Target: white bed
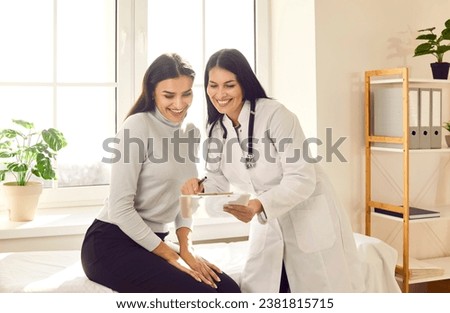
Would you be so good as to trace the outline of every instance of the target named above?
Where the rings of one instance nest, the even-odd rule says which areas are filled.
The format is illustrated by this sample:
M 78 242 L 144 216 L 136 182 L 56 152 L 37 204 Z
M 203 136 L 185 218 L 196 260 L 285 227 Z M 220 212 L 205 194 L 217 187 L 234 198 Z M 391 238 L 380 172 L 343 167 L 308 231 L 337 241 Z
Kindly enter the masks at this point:
M 66 251 L 43 251 L 0 253 L 0 292 L 49 292 L 68 293 L 72 292 L 83 293 L 113 292 L 114 291 L 91 281 L 85 276 L 80 263 L 80 252 L 76 250 L 68 250 Z M 396 250 L 378 239 L 355 233 L 355 239 L 361 259 L 362 259 L 366 285 L 366 292 L 401 292 L 395 279 L 394 272 L 397 256 Z M 238 242 L 201 244 L 195 246 L 196 251 L 205 258 L 217 265 L 239 283 L 241 270 L 243 266 L 248 244 L 247 240 Z

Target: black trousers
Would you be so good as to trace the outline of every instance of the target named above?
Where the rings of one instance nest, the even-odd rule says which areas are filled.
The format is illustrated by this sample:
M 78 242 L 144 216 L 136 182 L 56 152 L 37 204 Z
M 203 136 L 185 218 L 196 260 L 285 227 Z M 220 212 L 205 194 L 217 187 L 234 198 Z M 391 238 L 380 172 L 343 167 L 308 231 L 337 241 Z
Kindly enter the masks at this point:
M 283 261 L 282 267 L 282 271 L 280 285 L 279 292 L 282 293 L 290 293 L 290 289 L 288 280 L 285 268 L 284 262 Z
M 89 279 L 100 284 L 108 287 L 118 292 L 131 293 L 139 293 L 143 292 L 156 293 L 236 293 L 240 292 L 239 286 L 226 273 L 218 274 L 222 282 L 217 283 L 217 290 L 202 282 L 197 281 L 189 275 L 177 269 L 162 258 L 140 246 L 120 230 L 118 226 L 98 220 L 95 220 L 86 233 L 81 250 L 81 260 L 84 271 Z M 163 240 L 168 233 L 157 235 Z

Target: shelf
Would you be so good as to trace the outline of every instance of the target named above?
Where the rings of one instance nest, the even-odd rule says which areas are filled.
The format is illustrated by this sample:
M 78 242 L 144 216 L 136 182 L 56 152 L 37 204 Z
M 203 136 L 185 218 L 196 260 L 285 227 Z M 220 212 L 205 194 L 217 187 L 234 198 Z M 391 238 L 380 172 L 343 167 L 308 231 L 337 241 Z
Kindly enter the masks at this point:
M 409 79 L 409 83 L 412 84 L 435 84 L 446 85 L 450 85 L 450 80 L 429 79 Z M 374 79 L 369 82 L 373 85 L 390 84 L 399 84 L 403 82 L 401 78 L 396 78 L 392 79 Z
M 439 221 L 443 221 L 450 220 L 450 212 L 446 211 L 441 211 L 441 216 L 439 217 L 426 218 L 416 219 L 409 219 L 409 223 L 426 223 Z M 403 218 L 392 216 L 385 214 L 374 212 L 372 212 L 372 215 L 375 216 L 395 221 L 399 222 L 403 222 Z
M 411 154 L 430 153 L 450 153 L 450 148 L 446 147 L 445 148 L 433 149 L 409 149 L 409 153 Z M 394 148 L 380 147 L 372 146 L 371 149 L 373 151 L 392 152 L 399 153 L 403 153 L 403 149 L 399 148 Z
M 448 248 L 447 229 L 450 219 L 450 212 L 449 199 L 445 191 L 448 186 L 446 176 L 448 170 L 450 150 L 442 139 L 440 149 L 413 149 L 405 150 L 403 146 L 408 146 L 409 137 L 401 137 L 409 134 L 408 122 L 410 88 L 418 88 L 441 89 L 442 103 L 448 103 L 450 80 L 420 79 L 409 78 L 409 70 L 405 67 L 397 68 L 373 70 L 365 72 L 365 169 L 366 194 L 365 209 L 366 235 L 371 235 L 372 229 L 372 219 L 380 221 L 378 231 L 382 231 L 385 241 L 394 245 L 400 256 L 410 260 L 410 262 L 404 262 L 400 260 L 401 267 L 406 266 L 405 270 L 396 274 L 401 283 L 403 292 L 409 292 L 409 284 L 450 279 L 450 252 Z M 374 119 L 373 91 L 400 87 L 402 94 L 395 93 L 390 100 L 399 105 L 396 109 L 402 111 L 394 117 L 401 125 L 401 131 L 394 132 L 399 136 L 372 135 Z M 373 203 L 380 206 L 394 209 L 393 203 L 404 206 L 411 206 L 415 203 L 421 203 L 440 204 L 423 207 L 442 212 L 439 218 L 412 219 L 395 217 L 379 213 L 373 212 Z M 412 255 L 420 256 L 430 267 L 430 271 L 426 271 L 426 267 L 415 261 L 414 266 L 418 266 L 419 273 L 411 271 Z M 372 181 L 372 177 L 386 183 L 383 187 L 393 186 L 389 189 L 375 188 L 376 184 Z M 447 106 L 442 106 L 441 117 L 449 117 L 450 113 Z M 428 241 L 424 242 L 416 235 L 419 230 L 425 232 Z M 439 194 L 433 198 L 432 190 L 439 190 Z M 427 275 L 435 275 L 431 277 L 420 277 L 424 270 Z M 444 274 L 436 276 L 435 266 L 440 274 L 444 268 Z M 390 233 L 380 227 L 391 227 Z M 420 182 L 425 188 L 417 189 Z M 379 171 L 372 174 L 372 167 Z M 391 158 L 391 162 L 384 160 L 386 157 Z M 432 249 L 439 249 L 438 254 Z M 419 276 L 410 277 L 411 273 Z M 381 115 L 382 119 L 388 115 Z M 379 193 L 373 197 L 373 193 Z M 380 203 L 379 199 L 385 200 Z
M 444 269 L 444 273 L 442 275 L 436 276 L 432 276 L 421 278 L 411 278 L 410 280 L 410 284 L 412 284 L 428 282 L 439 280 L 443 280 L 450 279 L 450 256 L 446 257 L 441 257 L 437 258 L 425 259 L 421 260 L 431 265 L 442 268 Z

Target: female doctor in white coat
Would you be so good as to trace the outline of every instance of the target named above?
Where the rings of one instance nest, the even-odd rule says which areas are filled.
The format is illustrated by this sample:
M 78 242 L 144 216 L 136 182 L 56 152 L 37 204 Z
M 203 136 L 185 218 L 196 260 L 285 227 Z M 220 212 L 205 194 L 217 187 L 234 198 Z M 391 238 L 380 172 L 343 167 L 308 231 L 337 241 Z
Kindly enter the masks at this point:
M 208 114 L 208 144 L 206 158 L 207 180 L 201 184 L 196 178 L 188 179 L 181 189 L 183 194 L 192 194 L 200 192 L 223 192 L 232 190 L 250 193 L 253 197 L 246 206 L 228 205 L 223 209 L 243 222 L 251 222 L 250 235 L 250 249 L 242 276 L 241 287 L 242 292 L 363 292 L 363 282 L 351 226 L 344 211 L 337 203 L 331 185 L 318 165 L 304 160 L 308 153 L 305 138 L 297 117 L 280 103 L 267 97 L 265 92 L 244 56 L 236 49 L 223 49 L 212 55 L 207 64 L 204 77 Z

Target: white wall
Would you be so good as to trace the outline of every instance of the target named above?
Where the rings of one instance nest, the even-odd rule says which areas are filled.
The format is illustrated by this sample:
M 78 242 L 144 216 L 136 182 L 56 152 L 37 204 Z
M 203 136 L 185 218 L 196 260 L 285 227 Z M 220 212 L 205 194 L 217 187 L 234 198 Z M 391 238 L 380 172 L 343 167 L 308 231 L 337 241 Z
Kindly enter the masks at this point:
M 313 137 L 316 133 L 325 143 L 325 128 L 333 128 L 333 142 L 342 136 L 348 137 L 339 149 L 348 162 L 343 164 L 335 156 L 331 162 L 322 162 L 336 188 L 341 200 L 348 211 L 355 231 L 363 231 L 364 199 L 364 132 L 363 117 L 364 71 L 369 70 L 405 66 L 410 67 L 410 76 L 414 78 L 431 78 L 429 63 L 434 62 L 433 56 L 412 57 L 414 48 L 418 43 L 415 39 L 418 29 L 436 26 L 438 30 L 442 30 L 444 22 L 450 17 L 450 1 L 445 0 L 272 0 L 272 41 L 273 45 L 272 66 L 272 96 L 281 100 L 298 115 L 306 134 Z M 320 146 L 319 155 L 325 155 L 325 147 Z M 443 58 L 450 62 L 450 54 Z
M 271 24 L 272 62 L 271 96 L 281 101 L 292 111 L 297 113 L 307 137 L 317 137 L 316 93 L 315 48 L 315 32 L 310 30 L 315 28 L 314 5 L 314 0 L 271 0 Z

